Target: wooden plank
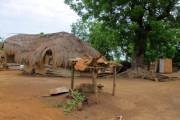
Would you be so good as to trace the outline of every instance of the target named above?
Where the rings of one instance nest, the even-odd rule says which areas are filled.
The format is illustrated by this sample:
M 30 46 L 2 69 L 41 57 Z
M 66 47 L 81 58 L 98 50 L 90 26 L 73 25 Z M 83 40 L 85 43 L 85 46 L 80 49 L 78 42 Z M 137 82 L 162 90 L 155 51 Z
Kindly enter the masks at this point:
M 88 66 L 85 68 L 90 69 L 94 69 L 94 68 L 98 69 L 107 68 L 104 66 L 94 66 L 96 67 L 92 66 Z
M 56 95 L 61 93 L 65 93 L 69 92 L 69 89 L 66 87 L 57 87 L 59 88 L 51 89 L 50 92 L 51 95 Z
M 76 69 L 74 70 L 83 71 L 86 69 L 87 65 L 85 63 L 85 58 L 83 58 L 78 61 L 76 63 L 74 68 Z

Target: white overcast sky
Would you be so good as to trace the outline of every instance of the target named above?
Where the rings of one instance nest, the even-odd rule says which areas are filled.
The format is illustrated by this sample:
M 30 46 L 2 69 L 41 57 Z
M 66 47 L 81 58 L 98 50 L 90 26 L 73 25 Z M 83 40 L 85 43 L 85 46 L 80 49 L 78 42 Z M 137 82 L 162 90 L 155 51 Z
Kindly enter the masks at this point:
M 74 22 L 76 22 L 79 17 L 78 17 L 74 11 L 69 8 L 70 7 L 65 4 L 64 5 L 64 0 L 0 0 L 0 37 L 8 38 L 7 37 L 14 35 L 16 35 L 12 33 L 16 33 L 39 34 L 40 32 L 49 33 L 64 31 L 68 32 L 72 31 L 70 25 Z

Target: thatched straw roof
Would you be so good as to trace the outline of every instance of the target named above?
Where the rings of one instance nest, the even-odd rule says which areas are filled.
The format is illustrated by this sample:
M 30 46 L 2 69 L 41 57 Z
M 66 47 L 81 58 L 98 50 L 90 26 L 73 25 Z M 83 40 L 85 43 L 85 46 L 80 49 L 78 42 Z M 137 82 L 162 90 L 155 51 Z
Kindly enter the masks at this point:
M 2 50 L 0 50 L 0 56 L 4 55 L 4 51 Z
M 0 49 L 3 48 L 3 42 L 0 42 Z
M 6 39 L 4 42 L 4 50 L 5 50 L 7 54 L 12 55 L 14 55 L 19 51 L 24 48 L 26 48 L 27 45 L 35 39 L 39 38 L 40 36 L 41 35 L 37 35 L 33 34 L 35 35 L 23 34 L 18 34 L 20 35 L 15 35 Z
M 71 64 L 69 60 L 70 59 L 74 58 L 81 57 L 86 54 L 88 54 L 94 57 L 95 57 L 99 56 L 99 52 L 97 51 L 93 48 L 86 44 L 86 43 L 75 36 L 71 34 L 64 32 L 58 32 L 60 33 L 55 33 L 43 35 L 39 37 L 38 37 L 31 42 L 29 44 L 26 48 L 24 48 L 19 52 L 16 55 L 15 60 L 20 63 L 23 63 L 28 64 L 32 66 L 39 65 L 37 66 L 42 66 L 44 57 L 47 51 L 50 50 L 52 51 L 53 59 L 53 66 L 56 67 L 63 67 L 65 68 L 70 66 Z

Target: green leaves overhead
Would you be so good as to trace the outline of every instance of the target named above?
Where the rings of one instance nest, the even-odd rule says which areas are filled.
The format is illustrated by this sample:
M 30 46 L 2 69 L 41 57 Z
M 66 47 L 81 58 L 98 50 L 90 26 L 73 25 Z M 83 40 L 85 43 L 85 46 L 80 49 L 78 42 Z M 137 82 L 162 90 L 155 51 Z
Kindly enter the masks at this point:
M 137 64 L 142 63 L 144 59 L 139 57 L 149 57 L 153 58 L 152 61 L 157 57 L 174 57 L 177 50 L 175 46 L 177 46 L 179 37 L 180 21 L 180 0 L 121 0 L 65 0 L 65 3 L 71 7 L 81 17 L 83 21 L 97 21 L 101 24 L 102 28 L 107 28 L 111 30 L 111 31 L 115 31 L 117 35 L 116 34 L 115 40 L 112 39 L 108 44 L 114 43 L 116 47 L 122 51 L 126 51 L 126 54 L 132 53 L 134 57 L 133 59 L 135 66 L 141 67 L 143 64 Z M 100 34 L 96 35 L 96 39 L 100 36 L 103 36 Z M 129 48 L 133 48 L 133 51 L 128 49 L 129 46 L 132 46 Z M 108 29 L 104 29 L 104 32 Z M 93 35 L 89 37 L 94 37 Z M 168 53 L 172 53 L 171 55 Z

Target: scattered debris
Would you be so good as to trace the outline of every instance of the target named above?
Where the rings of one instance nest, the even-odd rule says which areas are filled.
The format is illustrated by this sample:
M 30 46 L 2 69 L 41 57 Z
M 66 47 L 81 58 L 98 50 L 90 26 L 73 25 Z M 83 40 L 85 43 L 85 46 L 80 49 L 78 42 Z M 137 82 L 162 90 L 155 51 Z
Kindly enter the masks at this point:
M 20 68 L 20 64 L 16 63 L 7 63 L 7 68 L 11 70 L 19 70 Z

